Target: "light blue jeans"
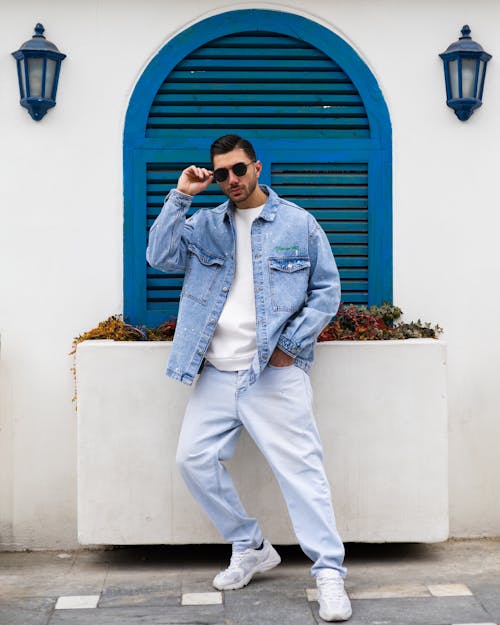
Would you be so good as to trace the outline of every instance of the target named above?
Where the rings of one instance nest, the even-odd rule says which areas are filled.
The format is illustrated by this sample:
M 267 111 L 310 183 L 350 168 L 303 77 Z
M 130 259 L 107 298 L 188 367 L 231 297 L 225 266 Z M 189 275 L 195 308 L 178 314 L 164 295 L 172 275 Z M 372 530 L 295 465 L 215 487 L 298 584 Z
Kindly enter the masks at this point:
M 336 568 L 344 578 L 346 570 L 343 566 L 344 546 L 337 532 L 328 481 L 324 471 L 322 447 L 312 410 L 312 391 L 308 375 L 297 366 L 277 367 L 267 366 L 254 385 L 241 389 L 245 371 L 222 372 L 207 363 L 201 373 L 187 407 L 180 435 L 177 454 L 177 464 L 191 493 L 204 509 L 225 540 L 232 543 L 235 551 L 258 547 L 264 539 L 257 520 L 249 516 L 242 505 L 231 478 L 223 462 L 231 459 L 244 426 L 270 465 L 277 479 L 285 499 L 297 538 L 304 552 L 314 562 L 311 571 L 314 576 L 323 568 Z

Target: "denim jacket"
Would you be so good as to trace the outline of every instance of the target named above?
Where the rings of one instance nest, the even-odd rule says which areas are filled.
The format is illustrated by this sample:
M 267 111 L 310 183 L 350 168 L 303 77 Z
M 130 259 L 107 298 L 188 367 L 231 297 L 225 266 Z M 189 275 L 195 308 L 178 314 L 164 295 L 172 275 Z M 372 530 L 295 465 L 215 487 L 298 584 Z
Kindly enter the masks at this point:
M 318 334 L 336 313 L 340 300 L 339 273 L 326 235 L 313 216 L 304 209 L 279 197 L 271 188 L 261 185 L 268 198 L 260 215 L 253 223 L 251 230 L 256 317 L 257 352 L 247 373 L 246 385 L 253 384 L 266 365 L 276 346 L 295 359 L 294 364 L 309 373 L 313 359 L 313 351 Z M 201 366 L 232 283 L 235 269 L 235 232 L 232 202 L 228 200 L 214 209 L 202 209 L 186 220 L 185 215 L 191 204 L 191 197 L 172 189 L 167 196 L 161 212 L 151 227 L 147 251 L 147 260 L 151 266 L 165 272 L 185 272 L 176 329 L 166 375 L 191 385 Z

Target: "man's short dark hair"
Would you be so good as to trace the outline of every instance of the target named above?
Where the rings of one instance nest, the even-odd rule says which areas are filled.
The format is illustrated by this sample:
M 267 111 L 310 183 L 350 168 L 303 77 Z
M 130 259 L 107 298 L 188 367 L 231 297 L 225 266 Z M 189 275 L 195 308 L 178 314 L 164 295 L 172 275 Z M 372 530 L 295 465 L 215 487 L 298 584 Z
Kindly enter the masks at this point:
M 250 160 L 257 160 L 255 151 L 251 143 L 247 140 L 235 134 L 227 134 L 215 140 L 212 144 L 210 150 L 210 156 L 213 163 L 214 156 L 227 153 L 235 149 L 243 149 Z

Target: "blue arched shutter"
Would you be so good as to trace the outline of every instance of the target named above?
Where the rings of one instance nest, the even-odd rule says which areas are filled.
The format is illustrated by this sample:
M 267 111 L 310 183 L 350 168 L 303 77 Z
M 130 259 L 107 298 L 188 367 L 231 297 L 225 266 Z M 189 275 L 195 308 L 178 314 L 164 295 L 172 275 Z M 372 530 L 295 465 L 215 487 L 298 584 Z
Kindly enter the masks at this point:
M 271 185 L 279 194 L 311 211 L 327 233 L 340 269 L 343 301 L 360 304 L 373 303 L 380 299 L 374 276 L 377 269 L 376 244 L 369 228 L 376 229 L 378 176 L 383 168 L 382 152 L 371 134 L 369 118 L 359 91 L 346 73 L 324 52 L 305 41 L 289 35 L 266 31 L 252 31 L 227 35 L 208 42 L 194 50 L 173 67 L 158 90 L 149 110 L 145 131 L 145 144 L 155 148 L 138 150 L 134 157 L 137 201 L 145 202 L 142 240 L 145 244 L 148 229 L 160 211 L 166 192 L 174 186 L 181 169 L 192 163 L 205 164 L 212 139 L 232 131 L 251 140 L 264 167 L 261 181 Z M 176 314 L 183 276 L 162 273 L 145 266 L 143 323 L 154 324 Z M 215 206 L 225 200 L 214 184 L 208 192 L 195 198 L 192 209 Z

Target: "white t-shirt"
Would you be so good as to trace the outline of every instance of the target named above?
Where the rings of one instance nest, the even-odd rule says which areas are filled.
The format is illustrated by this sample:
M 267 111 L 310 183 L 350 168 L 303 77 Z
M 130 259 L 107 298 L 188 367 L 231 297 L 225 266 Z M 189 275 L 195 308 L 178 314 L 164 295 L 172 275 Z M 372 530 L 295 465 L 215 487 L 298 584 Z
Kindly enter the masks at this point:
M 264 205 L 245 209 L 234 208 L 234 219 L 236 234 L 236 244 L 235 275 L 211 342 L 206 353 L 206 359 L 217 368 L 224 371 L 234 371 L 248 369 L 257 350 L 256 339 L 256 319 L 251 242 L 251 227 L 253 222 L 260 214 Z

